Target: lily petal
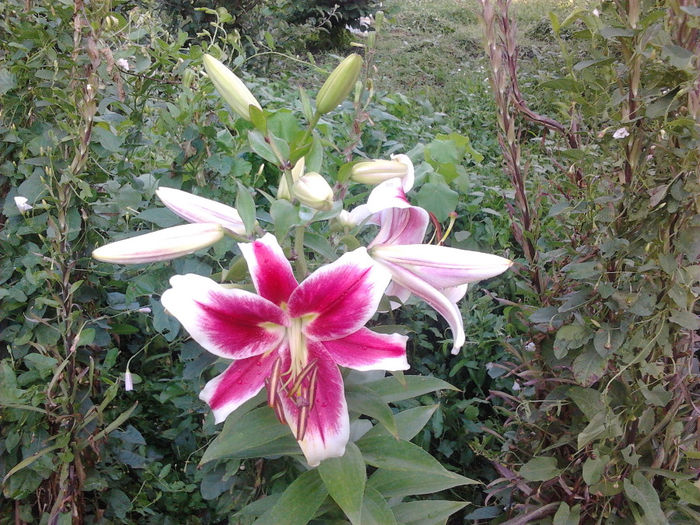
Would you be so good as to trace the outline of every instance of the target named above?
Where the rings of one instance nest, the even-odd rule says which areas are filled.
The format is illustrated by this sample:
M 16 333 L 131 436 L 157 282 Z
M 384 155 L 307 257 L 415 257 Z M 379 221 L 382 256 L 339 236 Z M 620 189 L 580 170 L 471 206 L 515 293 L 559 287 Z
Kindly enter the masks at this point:
M 157 196 L 169 209 L 179 216 L 192 223 L 216 223 L 235 234 L 242 236 L 246 234 L 245 227 L 241 218 L 236 209 L 216 201 L 173 188 L 161 187 L 156 190 Z
M 339 365 L 361 371 L 376 370 L 386 370 L 390 371 L 405 370 L 409 368 L 406 355 L 406 347 L 407 337 L 398 333 L 390 334 L 375 333 L 367 328 L 363 328 L 346 337 L 322 343 L 335 362 Z
M 285 331 L 284 327 L 290 323 L 286 315 L 276 304 L 245 290 L 225 288 L 208 278 L 193 274 L 174 275 L 170 281 L 172 287 L 163 293 L 161 301 L 166 310 L 177 318 L 193 339 L 210 352 L 218 356 L 233 359 L 248 358 L 276 348 L 284 338 Z
M 260 355 L 235 361 L 221 374 L 208 382 L 200 393 L 199 398 L 209 404 L 214 415 L 216 423 L 222 422 L 231 413 L 246 401 L 254 396 L 262 389 L 275 361 L 278 357 L 276 351 L 268 355 Z
M 304 332 L 308 337 L 324 341 L 347 336 L 362 328 L 375 312 L 391 277 L 385 269 L 374 263 L 367 253 L 366 249 L 362 247 L 345 254 L 331 264 L 321 267 L 304 280 L 292 294 L 289 301 L 289 313 L 291 317 L 306 318 Z
M 188 224 L 159 230 L 108 244 L 95 249 L 92 253 L 93 258 L 101 261 L 120 264 L 136 264 L 169 260 L 192 253 L 198 250 L 209 246 L 223 238 L 224 232 L 220 224 L 206 223 Z
M 416 244 L 404 244 L 400 245 L 385 245 L 372 247 L 371 253 L 373 258 L 406 268 L 435 288 L 444 289 L 471 283 L 496 276 L 507 270 L 513 264 L 510 260 L 490 254 L 436 245 Z
M 274 235 L 267 233 L 261 238 L 252 243 L 238 243 L 247 264 L 254 284 L 259 295 L 278 305 L 288 302 L 291 294 L 298 285 L 293 273 L 291 265 L 284 254 Z
M 425 236 L 430 219 L 428 212 L 422 208 L 413 206 L 406 208 L 393 208 L 382 210 L 379 214 L 379 219 L 380 229 L 374 240 L 370 243 L 370 247 L 386 244 L 416 244 L 421 242 Z
M 378 262 L 387 268 L 391 273 L 392 281 L 408 290 L 425 301 L 441 315 L 445 318 L 451 328 L 454 340 L 452 354 L 457 354 L 465 341 L 465 337 L 461 313 L 455 302 L 452 301 L 439 290 L 433 287 L 425 280 L 406 269 L 401 266 L 385 261 Z
M 303 439 L 298 441 L 307 461 L 311 467 L 318 466 L 323 459 L 343 456 L 349 437 L 349 418 L 342 378 L 339 370 L 323 347 L 319 343 L 309 342 L 309 360 L 317 359 L 316 386 L 313 390 L 314 398 L 309 400 L 310 406 L 304 409 L 302 402 L 298 403 L 286 396 L 281 396 L 285 417 L 296 438 L 299 427 L 299 417 L 306 417 Z M 302 410 L 309 410 L 305 416 Z M 308 384 L 308 378 L 303 381 Z M 289 366 L 284 362 L 283 367 Z

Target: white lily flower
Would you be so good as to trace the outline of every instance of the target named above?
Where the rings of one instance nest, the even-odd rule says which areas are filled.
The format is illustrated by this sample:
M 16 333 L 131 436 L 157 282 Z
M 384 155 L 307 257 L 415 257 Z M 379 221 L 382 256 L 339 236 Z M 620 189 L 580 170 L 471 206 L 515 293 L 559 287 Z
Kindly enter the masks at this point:
M 227 205 L 183 191 L 167 187 L 161 187 L 156 190 L 157 196 L 169 209 L 179 216 L 192 223 L 217 223 L 227 230 L 237 235 L 245 236 L 246 232 L 243 222 L 237 210 Z

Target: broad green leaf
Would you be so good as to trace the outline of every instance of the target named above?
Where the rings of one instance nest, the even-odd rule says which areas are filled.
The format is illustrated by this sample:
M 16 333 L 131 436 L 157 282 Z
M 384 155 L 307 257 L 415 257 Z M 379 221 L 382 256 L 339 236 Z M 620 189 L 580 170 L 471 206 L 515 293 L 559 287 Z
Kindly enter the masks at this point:
M 599 413 L 603 404 L 600 392 L 590 388 L 585 388 L 577 386 L 568 387 L 567 394 L 590 421 L 596 414 Z
M 392 409 L 374 392 L 356 385 L 351 388 L 346 389 L 346 399 L 349 410 L 370 416 L 378 420 L 393 436 L 398 437 L 398 431 Z
M 425 426 L 439 406 L 437 405 L 422 406 L 408 409 L 394 415 L 394 419 L 398 432 L 399 439 L 410 441 Z M 362 437 L 364 438 L 383 436 L 389 436 L 390 434 L 382 425 L 376 425 Z
M 610 460 L 610 455 L 603 455 L 595 458 L 588 458 L 584 463 L 582 469 L 582 476 L 587 485 L 592 485 L 600 481 L 601 478 L 606 466 Z
M 0 71 L 0 95 L 3 95 L 12 89 L 15 88 L 17 84 L 15 75 L 6 69 L 2 68 Z
M 443 500 L 423 500 L 419 501 L 406 502 L 398 504 L 393 509 L 397 521 L 403 525 L 445 525 L 449 516 L 466 506 L 468 502 L 451 501 Z
M 700 505 L 700 488 L 690 481 L 684 480 L 679 480 L 672 483 L 674 487 L 677 496 L 684 502 L 695 505 Z
M 291 433 L 288 427 L 277 420 L 273 410 L 266 406 L 251 411 L 244 415 L 233 424 L 225 424 L 221 432 L 209 446 L 202 457 L 201 464 L 214 460 L 224 458 L 247 457 L 247 452 L 253 449 L 257 449 Z
M 317 469 L 329 494 L 343 511 L 353 524 L 361 524 L 363 497 L 366 481 L 366 467 L 362 455 L 356 445 L 348 442 L 344 456 L 337 458 L 323 460 Z
M 669 316 L 669 320 L 678 325 L 689 330 L 700 330 L 700 316 L 699 316 L 687 311 L 673 310 L 671 312 L 671 316 Z
M 398 440 L 388 436 L 380 436 L 376 437 L 364 437 L 357 442 L 357 446 L 359 447 L 366 462 L 375 467 L 389 470 L 406 471 L 416 471 L 438 473 L 448 473 L 442 465 L 431 455 L 420 447 L 408 441 Z
M 556 359 L 563 359 L 567 355 L 569 350 L 579 348 L 585 344 L 591 338 L 591 332 L 587 327 L 576 323 L 564 326 L 559 329 L 556 334 L 553 348 Z
M 385 498 L 402 497 L 412 495 L 430 494 L 443 490 L 462 485 L 479 484 L 479 482 L 446 470 L 442 473 L 413 471 L 396 471 L 384 469 L 379 469 L 368 479 L 368 486 L 380 492 Z
M 362 525 L 397 525 L 395 517 L 391 509 L 386 501 L 378 491 L 370 487 L 366 487 L 363 502 L 361 521 Z
M 439 390 L 452 390 L 457 391 L 457 388 L 442 380 L 434 377 L 408 375 L 403 377 L 405 384 L 402 384 L 399 380 L 392 376 L 364 384 L 363 386 L 370 389 L 380 395 L 385 402 L 391 403 L 408 399 Z
M 303 473 L 286 489 L 275 505 L 259 518 L 253 525 L 306 525 L 314 516 L 328 494 L 326 487 L 320 477 L 317 468 Z
M 440 222 L 447 220 L 450 213 L 455 210 L 458 200 L 458 193 L 451 189 L 445 184 L 441 184 L 429 182 L 423 185 L 416 195 L 416 200 L 418 205 L 433 213 Z
M 669 523 L 661 508 L 658 494 L 649 480 L 640 472 L 637 471 L 633 473 L 632 480 L 628 478 L 623 480 L 624 491 L 628 498 L 640 506 L 644 514 L 644 519 L 643 523 L 646 525 L 663 525 Z
M 263 135 L 259 131 L 251 130 L 248 133 L 249 144 L 253 152 L 269 162 L 273 163 L 275 165 L 279 165 L 279 160 L 270 146 L 266 141 Z
M 568 504 L 562 501 L 559 507 L 553 518 L 553 525 L 578 525 L 580 520 L 580 504 L 570 508 Z
M 270 207 L 270 214 L 273 219 L 275 228 L 275 234 L 280 238 L 285 236 L 291 227 L 298 225 L 300 222 L 299 211 L 297 207 L 287 200 L 275 200 Z
M 180 218 L 167 208 L 150 208 L 140 212 L 135 218 L 156 224 L 158 227 L 165 228 L 173 226 L 182 223 L 182 219 Z
M 608 359 L 602 356 L 594 349 L 592 345 L 588 345 L 574 361 L 572 368 L 576 380 L 582 385 L 589 386 L 599 379 L 603 374 L 607 365 Z
M 547 481 L 559 475 L 561 471 L 557 466 L 556 458 L 552 457 L 536 457 L 523 464 L 519 471 L 520 476 L 529 481 Z
M 601 328 L 596 331 L 594 338 L 594 345 L 595 349 L 601 357 L 607 357 L 619 349 L 624 341 L 624 335 L 622 331 L 618 329 L 606 328 Z

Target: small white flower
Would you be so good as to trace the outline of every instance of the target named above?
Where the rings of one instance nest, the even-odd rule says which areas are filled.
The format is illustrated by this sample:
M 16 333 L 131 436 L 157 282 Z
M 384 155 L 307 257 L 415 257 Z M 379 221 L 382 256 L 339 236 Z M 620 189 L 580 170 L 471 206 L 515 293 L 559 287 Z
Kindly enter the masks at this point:
M 519 391 L 521 388 L 520 383 L 519 385 L 518 381 L 514 381 L 512 388 L 513 391 Z
M 116 61 L 117 66 L 126 71 L 130 71 L 130 66 L 128 61 L 123 58 L 121 58 Z
M 625 138 L 629 136 L 629 132 L 626 127 L 624 127 L 617 129 L 613 134 L 613 138 L 618 139 L 620 139 Z
M 488 370 L 491 370 L 493 367 L 494 366 L 492 362 L 489 362 L 485 364 L 485 368 Z
M 533 352 L 537 349 L 536 348 L 535 344 L 531 341 L 525 345 L 525 350 L 529 352 Z
M 28 200 L 26 197 L 20 196 L 15 196 L 14 199 L 15 204 L 19 211 L 22 213 L 32 209 L 33 207 L 32 205 L 28 204 Z
M 133 378 L 131 372 L 127 369 L 125 373 L 124 380 L 124 385 L 125 391 L 132 391 L 133 389 Z
M 142 307 L 137 310 L 139 313 L 143 313 L 148 314 L 152 311 L 150 307 Z
M 600 11 L 596 8 L 594 8 L 592 12 L 592 13 L 595 17 L 599 17 L 600 15 Z

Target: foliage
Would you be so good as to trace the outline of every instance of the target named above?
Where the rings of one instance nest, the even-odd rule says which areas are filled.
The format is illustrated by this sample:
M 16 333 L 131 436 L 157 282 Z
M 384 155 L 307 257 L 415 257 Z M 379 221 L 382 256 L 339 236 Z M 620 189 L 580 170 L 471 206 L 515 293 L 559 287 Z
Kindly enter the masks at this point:
M 517 401 L 510 397 L 509 432 L 503 436 L 506 452 L 493 459 L 501 477 L 490 485 L 489 494 L 513 505 L 511 513 L 529 520 L 556 513 L 554 522 L 632 520 L 638 523 L 697 522 L 698 487 L 691 482 L 698 458 L 697 409 L 692 398 L 698 394 L 696 347 L 698 259 L 698 141 L 700 137 L 697 9 L 672 3 L 652 2 L 599 5 L 595 13 L 579 8 L 563 20 L 551 14 L 552 30 L 567 63 L 561 77 L 539 77 L 539 86 L 555 104 L 539 104 L 558 113 L 554 119 L 530 109 L 519 88 L 516 36 L 506 1 L 484 3 L 483 17 L 506 170 L 515 188 L 516 202 L 510 209 L 513 233 L 524 254 L 522 273 L 530 281 L 531 291 L 525 296 L 533 307 L 524 312 L 531 327 L 529 343 L 511 346 L 512 358 L 504 364 L 524 387 Z M 525 146 L 531 135 L 541 135 L 541 151 Z M 566 29 L 575 41 L 563 39 Z

